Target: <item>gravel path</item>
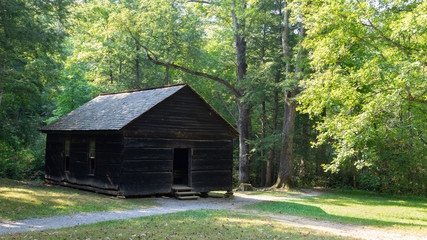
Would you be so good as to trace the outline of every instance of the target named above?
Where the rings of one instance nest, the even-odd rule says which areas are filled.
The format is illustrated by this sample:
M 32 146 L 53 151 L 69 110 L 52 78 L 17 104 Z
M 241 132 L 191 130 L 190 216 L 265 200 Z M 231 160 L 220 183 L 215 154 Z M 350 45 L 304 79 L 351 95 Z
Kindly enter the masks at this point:
M 0 223 L 0 234 L 2 234 L 40 230 L 55 229 L 99 222 L 112 220 L 127 219 L 140 217 L 178 212 L 190 210 L 211 209 L 229 209 L 236 208 L 243 205 L 251 204 L 263 201 L 282 200 L 297 197 L 306 197 L 318 195 L 318 192 L 312 192 L 307 194 L 292 196 L 294 197 L 282 197 L 260 196 L 239 194 L 235 194 L 234 199 L 204 198 L 194 201 L 183 201 L 172 198 L 159 198 L 155 200 L 161 206 L 142 209 L 124 211 L 101 212 L 89 213 L 84 213 L 72 215 L 29 219 L 10 222 L 6 222 Z

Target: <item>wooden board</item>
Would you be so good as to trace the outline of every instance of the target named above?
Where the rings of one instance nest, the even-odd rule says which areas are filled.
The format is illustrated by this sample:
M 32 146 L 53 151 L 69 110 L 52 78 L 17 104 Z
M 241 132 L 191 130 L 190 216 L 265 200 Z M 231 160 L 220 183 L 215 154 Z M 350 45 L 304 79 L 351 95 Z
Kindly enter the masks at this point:
M 136 136 L 158 138 L 202 139 L 231 139 L 236 136 L 236 132 L 196 94 L 191 89 L 183 89 L 174 95 L 159 104 L 154 108 L 145 113 L 140 117 L 136 119 L 130 124 L 124 128 L 124 136 Z
M 193 171 L 192 174 L 192 187 L 194 187 L 196 191 L 198 189 L 196 188 L 213 189 L 208 191 L 212 191 L 216 189 L 227 189 L 232 187 L 232 171 L 230 170 L 211 170 L 209 171 Z
M 140 185 L 126 184 L 122 184 L 120 187 L 120 192 L 127 196 L 141 196 L 159 194 L 166 194 L 171 193 L 171 184 L 150 184 Z
M 231 170 L 232 168 L 232 159 L 215 159 L 203 160 L 193 159 L 192 162 L 192 169 L 193 171 L 202 170 Z
M 173 149 L 169 148 L 125 148 L 122 157 L 124 158 L 122 159 L 133 160 L 131 159 L 138 160 L 173 160 Z
M 173 161 L 171 160 L 124 160 L 120 170 L 123 172 L 153 172 L 172 171 L 173 167 Z
M 172 172 L 142 172 L 132 173 L 126 172 L 128 173 L 122 173 L 121 176 L 121 184 L 124 185 L 129 185 L 135 184 L 139 185 L 152 184 L 172 184 Z
M 193 149 L 193 154 L 192 158 L 195 159 L 232 159 L 232 149 L 221 148 L 219 149 L 204 149 L 197 148 Z
M 231 140 L 196 140 L 180 139 L 176 139 L 144 138 L 137 138 L 126 137 L 124 140 L 124 145 L 128 148 L 156 148 L 160 147 L 169 148 L 214 148 L 219 149 L 217 148 L 232 149 L 233 147 Z

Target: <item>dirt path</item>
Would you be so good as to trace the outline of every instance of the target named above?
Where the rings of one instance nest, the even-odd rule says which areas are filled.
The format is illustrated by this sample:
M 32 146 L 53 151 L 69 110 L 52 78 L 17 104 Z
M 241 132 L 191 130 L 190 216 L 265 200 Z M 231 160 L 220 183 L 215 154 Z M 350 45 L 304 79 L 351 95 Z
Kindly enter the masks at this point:
M 315 220 L 308 218 L 296 216 L 279 214 L 273 214 L 260 211 L 250 210 L 237 209 L 236 211 L 247 213 L 249 212 L 255 215 L 263 217 L 295 227 L 299 227 L 312 229 L 331 233 L 338 236 L 358 238 L 359 239 L 367 239 L 371 240 L 388 239 L 420 240 L 427 239 L 427 237 L 416 235 L 412 233 L 408 232 L 393 230 L 388 230 L 365 226 L 350 224 L 345 224 L 327 221 L 319 220 Z
M 60 216 L 30 219 L 11 222 L 0 223 L 0 234 L 40 230 L 55 229 L 112 220 L 126 219 L 185 211 L 191 210 L 210 209 L 228 209 L 243 212 L 247 212 L 269 218 L 275 221 L 281 222 L 291 226 L 308 228 L 331 233 L 340 236 L 364 239 L 410 239 L 412 240 L 427 239 L 413 234 L 399 231 L 388 231 L 370 227 L 348 224 L 344 224 L 310 219 L 302 217 L 276 214 L 270 214 L 265 212 L 246 210 L 240 208 L 241 206 L 266 201 L 275 201 L 296 198 L 316 196 L 322 194 L 321 192 L 309 191 L 305 194 L 288 197 L 280 197 L 253 195 L 248 195 L 236 193 L 234 199 L 224 199 L 212 198 L 200 199 L 196 201 L 182 201 L 171 198 L 166 199 L 162 198 L 156 199 L 160 206 L 150 208 L 125 211 L 104 212 L 92 213 L 85 213 L 66 216 Z
M 105 221 L 125 219 L 178 212 L 191 210 L 210 209 L 235 209 L 243 205 L 251 204 L 263 201 L 287 199 L 283 198 L 264 196 L 253 196 L 238 194 L 233 198 L 235 199 L 203 198 L 196 201 L 183 201 L 172 198 L 160 198 L 156 199 L 160 206 L 143 209 L 130 210 L 126 211 L 97 212 L 91 213 L 84 213 L 65 216 L 58 216 L 41 218 L 37 218 L 0 223 L 0 234 L 40 230 L 55 229 L 80 225 L 88 224 Z M 307 194 L 295 196 L 296 197 L 307 197 L 315 195 L 319 193 L 307 193 Z

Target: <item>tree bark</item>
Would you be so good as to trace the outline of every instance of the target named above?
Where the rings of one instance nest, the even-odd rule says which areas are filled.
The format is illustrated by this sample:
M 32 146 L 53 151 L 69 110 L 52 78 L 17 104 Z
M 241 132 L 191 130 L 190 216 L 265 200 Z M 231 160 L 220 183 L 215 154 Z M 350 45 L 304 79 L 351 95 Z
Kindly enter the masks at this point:
M 276 142 L 274 141 L 269 151 L 269 156 L 267 160 L 266 173 L 266 182 L 265 186 L 272 186 L 273 182 L 273 172 L 274 162 L 276 155 Z M 273 105 L 272 126 L 272 134 L 276 136 L 277 130 L 278 115 L 279 109 L 279 93 L 278 89 L 274 89 Z M 281 74 L 279 69 L 278 73 L 277 71 L 275 82 L 279 83 Z
M 261 181 L 261 186 L 265 186 L 266 180 L 266 165 L 264 162 L 267 158 L 267 156 L 266 149 L 262 147 L 261 150 L 261 156 L 262 160 L 260 166 L 260 171 L 258 172 L 261 176 L 260 175 Z M 266 131 L 267 114 L 266 113 L 266 103 L 264 99 L 261 104 L 262 109 L 261 118 L 261 125 L 262 135 L 262 139 L 265 139 L 267 134 Z
M 293 187 L 292 178 L 292 170 L 293 148 L 293 132 L 295 117 L 296 108 L 296 104 L 292 102 L 291 98 L 293 97 L 291 91 L 285 91 L 284 98 L 284 112 L 282 133 L 281 140 L 281 145 L 279 159 L 279 171 L 278 176 L 276 182 L 273 186 L 274 188 Z M 286 8 L 288 3 L 285 0 L 284 5 L 285 10 L 283 15 L 282 38 L 282 48 L 285 65 L 286 80 L 290 80 L 290 60 L 291 56 L 289 42 L 289 12 Z
M 273 187 L 282 188 L 293 187 L 292 172 L 293 150 L 293 137 L 295 125 L 296 108 L 297 104 L 293 99 L 300 91 L 298 85 L 292 90 L 286 90 L 284 98 L 284 114 L 281 145 L 280 156 L 279 174 L 276 182 Z M 290 64 L 291 56 L 291 49 L 289 43 L 289 31 L 290 27 L 289 18 L 289 11 L 285 10 L 284 13 L 284 19 L 282 33 L 282 44 L 283 54 L 285 61 L 286 80 L 290 79 L 291 68 Z M 306 53 L 300 50 L 297 54 L 295 68 L 295 74 L 297 78 L 299 78 L 298 73 L 302 72 L 303 68 L 301 61 L 301 57 Z M 302 25 L 299 33 L 302 38 L 300 44 L 305 36 L 305 29 Z M 285 8 L 287 7 L 287 3 L 285 0 Z
M 7 63 L 6 59 L 3 59 L 2 77 L 2 79 L 0 81 L 0 106 L 2 102 L 2 100 L 3 88 L 5 80 L 6 74 L 6 61 Z
M 251 121 L 250 116 L 250 110 L 248 104 L 240 99 L 244 96 L 245 90 L 243 82 L 247 71 L 248 66 L 246 62 L 246 42 L 245 38 L 243 34 L 245 29 L 244 21 L 239 21 L 236 14 L 235 8 L 236 8 L 234 1 L 232 4 L 232 17 L 233 23 L 235 44 L 236 56 L 237 78 L 237 83 L 238 87 L 237 89 L 239 93 L 238 104 L 239 115 L 238 122 L 238 129 L 240 133 L 239 140 L 239 183 L 250 183 L 250 166 L 249 145 L 246 140 L 250 140 Z M 244 1 L 242 1 L 243 7 L 246 7 Z
M 246 140 L 250 139 L 250 111 L 246 103 L 238 100 L 238 108 L 239 112 L 238 121 L 238 131 L 240 132 L 239 141 L 239 183 L 250 183 L 250 168 L 249 149 L 249 145 Z
M 281 146 L 279 159 L 280 159 L 279 171 L 277 181 L 273 187 L 280 188 L 293 187 L 292 174 L 293 148 L 293 138 L 295 122 L 296 108 L 296 102 L 291 99 L 295 96 L 291 91 L 286 91 L 285 95 L 284 114 L 284 118 L 283 125 Z

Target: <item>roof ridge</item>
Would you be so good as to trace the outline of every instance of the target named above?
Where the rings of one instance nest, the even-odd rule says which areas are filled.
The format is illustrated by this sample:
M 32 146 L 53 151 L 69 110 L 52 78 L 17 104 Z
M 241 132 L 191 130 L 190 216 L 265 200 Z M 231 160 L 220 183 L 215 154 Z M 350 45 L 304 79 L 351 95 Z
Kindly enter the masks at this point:
M 99 96 L 112 95 L 117 94 L 128 93 L 139 92 L 143 91 L 159 89 L 172 87 L 179 86 L 188 85 L 185 83 L 180 83 L 178 84 L 174 84 L 163 86 L 154 87 L 142 89 L 140 89 L 126 90 L 117 92 L 105 93 L 100 93 Z

